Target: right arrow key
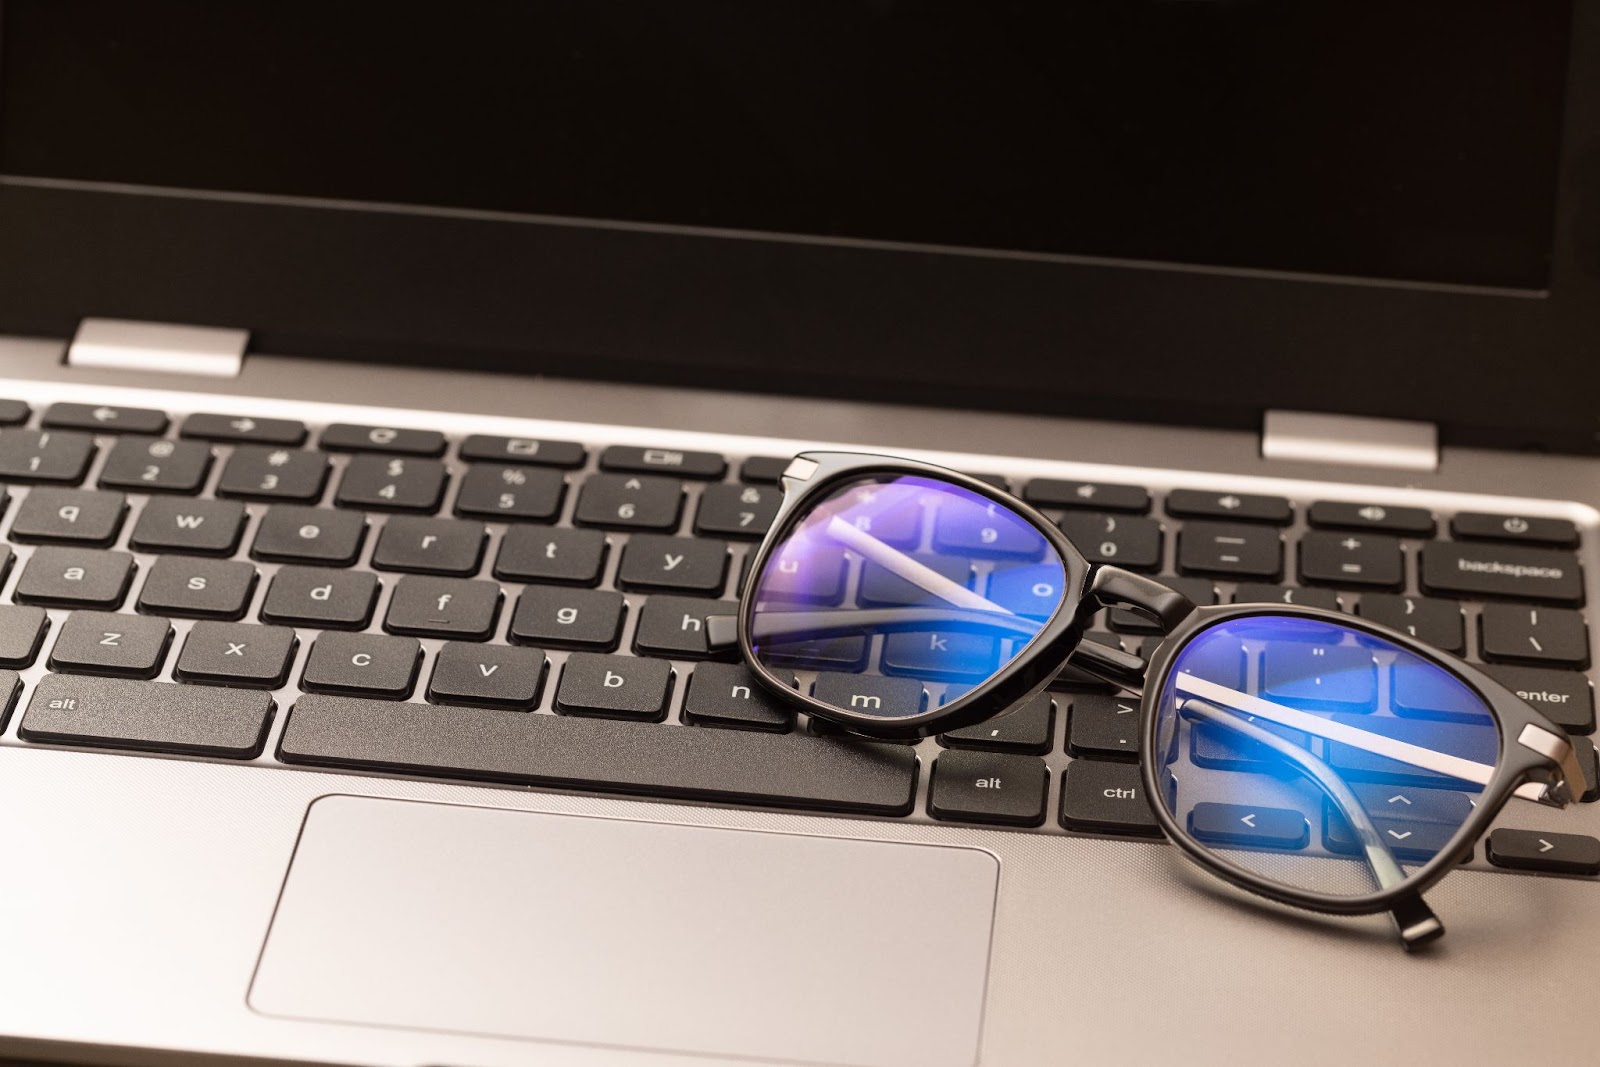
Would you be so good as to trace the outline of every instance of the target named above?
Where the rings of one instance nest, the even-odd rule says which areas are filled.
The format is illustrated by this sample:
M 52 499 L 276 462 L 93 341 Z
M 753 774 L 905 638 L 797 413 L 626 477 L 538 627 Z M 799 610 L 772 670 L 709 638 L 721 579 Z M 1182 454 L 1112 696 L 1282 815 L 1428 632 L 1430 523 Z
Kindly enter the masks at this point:
M 1490 862 L 1501 867 L 1550 873 L 1593 875 L 1600 874 L 1600 841 L 1591 836 L 1500 828 L 1493 831 L 1489 839 L 1487 853 Z

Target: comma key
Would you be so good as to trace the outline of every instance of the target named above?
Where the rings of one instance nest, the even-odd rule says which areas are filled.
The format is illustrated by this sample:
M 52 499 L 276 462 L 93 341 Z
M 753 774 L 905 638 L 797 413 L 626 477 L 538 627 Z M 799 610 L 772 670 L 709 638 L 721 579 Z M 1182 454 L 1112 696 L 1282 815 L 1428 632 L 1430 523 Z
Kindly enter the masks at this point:
M 1158 836 L 1160 831 L 1149 803 L 1137 764 L 1078 759 L 1070 763 L 1063 773 L 1063 780 L 1060 821 L 1064 828 L 1077 831 L 1142 836 Z

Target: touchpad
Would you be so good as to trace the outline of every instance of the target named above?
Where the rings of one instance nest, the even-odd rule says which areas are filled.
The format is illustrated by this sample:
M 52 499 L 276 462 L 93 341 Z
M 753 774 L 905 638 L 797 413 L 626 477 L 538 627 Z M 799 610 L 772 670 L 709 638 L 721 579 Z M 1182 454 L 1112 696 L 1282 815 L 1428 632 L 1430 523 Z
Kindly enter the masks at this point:
M 252 987 L 249 1002 L 260 1013 L 295 1018 L 756 1058 L 895 1067 L 965 1067 L 976 1060 L 998 873 L 998 860 L 982 850 L 683 826 L 332 795 L 311 805 Z

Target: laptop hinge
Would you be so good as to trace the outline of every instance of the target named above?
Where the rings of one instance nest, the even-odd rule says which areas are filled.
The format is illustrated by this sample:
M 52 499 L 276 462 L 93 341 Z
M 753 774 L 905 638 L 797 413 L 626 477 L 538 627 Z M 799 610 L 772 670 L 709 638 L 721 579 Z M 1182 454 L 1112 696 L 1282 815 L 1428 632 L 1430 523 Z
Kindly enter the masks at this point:
M 78 368 L 99 368 L 216 377 L 237 377 L 241 371 L 250 333 L 245 330 L 101 318 L 84 318 L 66 352 L 66 365 Z
M 1261 448 L 1263 458 L 1424 471 L 1436 471 L 1439 461 L 1437 427 L 1432 423 L 1291 411 L 1268 410 L 1265 415 Z

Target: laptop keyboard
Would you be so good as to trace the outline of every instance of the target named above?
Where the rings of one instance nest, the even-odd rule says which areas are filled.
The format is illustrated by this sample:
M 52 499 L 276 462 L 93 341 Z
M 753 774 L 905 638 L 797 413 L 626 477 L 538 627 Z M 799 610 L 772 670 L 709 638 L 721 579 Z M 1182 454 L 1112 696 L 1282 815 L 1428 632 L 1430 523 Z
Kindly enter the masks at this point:
M 705 617 L 732 610 L 747 556 L 775 516 L 786 458 L 352 425 L 58 402 L 41 412 L 0 399 L 0 471 L 8 520 L 0 550 L 0 730 L 24 742 L 837 813 L 1136 838 L 1157 834 L 1138 776 L 1137 701 L 1069 668 L 1050 691 L 997 719 L 916 744 L 868 742 L 842 735 L 766 697 L 741 665 L 706 659 Z M 1158 576 L 1199 603 L 1270 600 L 1355 612 L 1478 663 L 1579 737 L 1591 801 L 1599 794 L 1578 528 L 1564 519 L 1483 512 L 1445 513 L 1348 499 L 1302 500 L 1240 492 L 1070 481 L 974 472 L 1038 505 L 1091 559 Z M 1600 847 L 1588 836 L 1499 829 L 1487 857 L 1505 868 L 1588 874 Z M 1088 638 L 1140 654 L 1160 640 L 1138 615 L 1103 612 Z M 1263 817 L 1260 846 L 1339 850 L 1338 825 L 1306 812 L 1311 841 L 1276 839 L 1277 821 Z M 1195 762 L 1250 774 L 1249 753 L 1197 730 Z M 1426 791 L 1427 785 L 1380 766 L 1364 776 L 1373 788 Z

